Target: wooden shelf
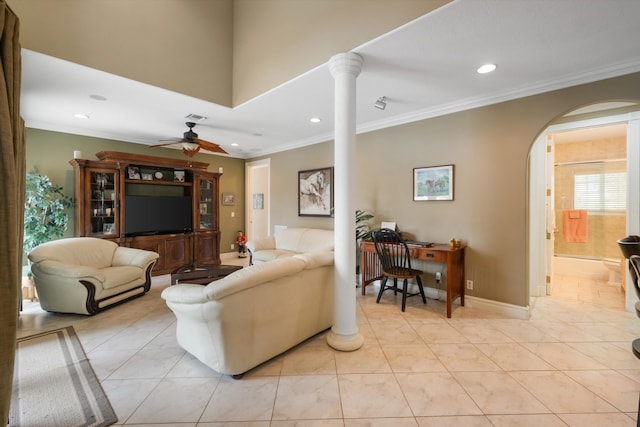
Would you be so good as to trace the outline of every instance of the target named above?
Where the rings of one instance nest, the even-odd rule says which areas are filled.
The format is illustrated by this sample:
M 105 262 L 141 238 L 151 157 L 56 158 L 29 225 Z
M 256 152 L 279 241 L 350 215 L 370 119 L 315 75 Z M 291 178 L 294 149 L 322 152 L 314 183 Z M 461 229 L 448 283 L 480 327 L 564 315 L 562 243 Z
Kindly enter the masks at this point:
M 192 187 L 194 183 L 190 182 L 183 182 L 164 180 L 154 180 L 132 179 L 128 179 L 124 179 L 126 184 L 131 184 L 154 185 L 162 185 L 173 186 Z
M 219 193 L 219 179 L 222 174 L 207 171 L 208 163 L 158 157 L 110 151 L 102 151 L 95 154 L 98 160 L 74 159 L 70 161 L 74 168 L 75 224 L 75 235 L 97 237 L 112 240 L 120 245 L 155 251 L 161 256 L 151 272 L 155 275 L 170 273 L 182 266 L 192 264 L 220 264 Z M 191 232 L 137 236 L 125 234 L 126 226 L 127 195 L 140 196 L 171 196 L 191 198 L 192 220 Z M 163 172 L 165 179 L 131 179 L 128 174 L 130 166 L 141 174 Z M 96 186 L 97 174 L 102 174 L 109 178 L 108 185 Z M 176 171 L 184 171 L 184 181 L 173 181 Z M 102 191 L 101 198 L 94 198 L 94 191 Z M 111 215 L 104 215 L 107 208 L 111 210 Z M 108 193 L 109 198 L 103 198 Z

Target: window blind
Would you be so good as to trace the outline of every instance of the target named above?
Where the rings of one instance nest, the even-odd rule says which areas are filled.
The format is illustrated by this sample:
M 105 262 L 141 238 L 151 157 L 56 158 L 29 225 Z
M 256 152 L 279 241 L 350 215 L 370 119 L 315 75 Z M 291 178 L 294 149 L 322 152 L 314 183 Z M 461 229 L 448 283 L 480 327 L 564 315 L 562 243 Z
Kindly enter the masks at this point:
M 585 174 L 578 174 L 574 175 L 574 209 L 582 209 L 593 211 L 626 210 L 626 172 L 615 172 L 613 173 Z

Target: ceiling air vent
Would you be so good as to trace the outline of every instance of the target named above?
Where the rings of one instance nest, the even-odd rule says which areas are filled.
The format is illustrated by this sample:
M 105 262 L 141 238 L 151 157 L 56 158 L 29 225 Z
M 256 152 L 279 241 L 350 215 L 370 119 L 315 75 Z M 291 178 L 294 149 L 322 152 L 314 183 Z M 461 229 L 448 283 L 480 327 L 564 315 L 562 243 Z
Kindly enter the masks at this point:
M 195 122 L 201 122 L 207 119 L 207 117 L 195 114 L 188 114 L 185 118 Z

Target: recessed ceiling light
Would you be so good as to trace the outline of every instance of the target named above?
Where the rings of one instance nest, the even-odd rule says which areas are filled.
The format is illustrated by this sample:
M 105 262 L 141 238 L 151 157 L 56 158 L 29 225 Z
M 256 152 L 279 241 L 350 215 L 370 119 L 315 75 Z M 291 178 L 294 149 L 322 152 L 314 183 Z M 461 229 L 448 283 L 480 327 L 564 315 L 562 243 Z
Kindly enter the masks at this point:
M 89 116 L 85 114 L 77 113 L 78 114 L 74 114 L 75 119 L 76 118 L 83 119 L 89 119 Z
M 240 145 L 237 143 L 232 143 L 231 146 L 232 146 L 236 147 Z
M 484 74 L 489 73 L 493 71 L 498 67 L 494 64 L 485 64 L 483 65 L 477 69 L 477 73 L 482 74 Z
M 321 121 L 322 120 L 318 117 L 312 117 L 310 120 L 310 122 L 315 123 L 320 123 Z
M 102 101 L 106 101 L 107 99 L 107 98 L 101 95 L 93 94 L 88 96 L 90 97 L 90 98 L 95 100 Z

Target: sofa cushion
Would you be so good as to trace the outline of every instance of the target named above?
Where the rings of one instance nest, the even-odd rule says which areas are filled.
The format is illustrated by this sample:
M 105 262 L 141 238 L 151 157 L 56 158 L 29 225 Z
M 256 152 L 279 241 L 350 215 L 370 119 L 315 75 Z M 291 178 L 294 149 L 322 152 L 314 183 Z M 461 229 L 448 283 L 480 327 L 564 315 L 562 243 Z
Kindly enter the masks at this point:
M 255 252 L 253 256 L 253 260 L 256 261 L 266 262 L 285 257 L 289 257 L 295 255 L 296 253 L 291 251 L 278 249 L 267 249 Z
M 334 230 L 328 230 L 309 228 L 287 228 L 274 234 L 275 242 L 275 248 L 299 253 L 315 251 L 330 250 L 334 250 Z
M 124 266 L 115 266 L 102 269 L 100 270 L 105 276 L 105 280 L 103 283 L 103 289 L 110 289 L 115 287 L 126 286 L 130 283 L 144 279 L 145 272 L 140 267 Z
M 334 251 L 334 230 L 312 229 L 307 229 L 301 239 L 297 247 L 296 252 L 301 253 L 320 251 Z
M 115 243 L 104 239 L 84 237 L 70 238 L 51 241 L 40 245 L 32 250 L 28 256 L 31 262 L 36 263 L 45 260 L 49 260 L 58 261 L 67 264 L 73 264 L 97 268 L 99 269 L 111 266 L 114 253 L 119 246 Z
M 236 271 L 225 277 L 207 285 L 204 292 L 208 299 L 213 300 L 217 300 L 248 288 L 286 276 L 295 274 L 305 269 L 306 264 L 303 260 L 292 257 L 287 257 L 274 260 L 275 261 L 253 265 Z

